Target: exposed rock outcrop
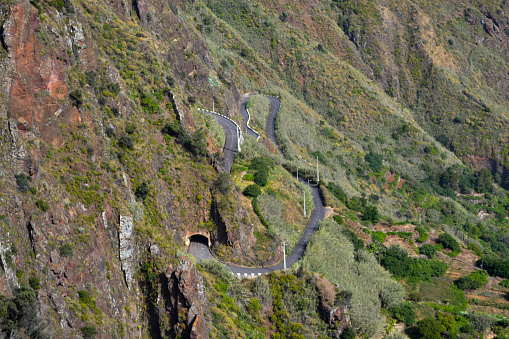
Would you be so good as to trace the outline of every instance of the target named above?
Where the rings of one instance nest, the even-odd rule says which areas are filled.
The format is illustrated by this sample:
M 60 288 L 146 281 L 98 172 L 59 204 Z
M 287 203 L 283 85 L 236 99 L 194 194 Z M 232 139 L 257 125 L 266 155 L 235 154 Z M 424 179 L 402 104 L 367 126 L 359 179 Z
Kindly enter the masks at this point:
M 348 308 L 352 294 L 344 291 L 339 292 L 338 289 L 327 280 L 317 276 L 316 285 L 320 295 L 320 307 L 322 318 L 328 325 L 334 338 L 339 338 L 344 329 L 350 324 L 350 320 L 348 312 Z

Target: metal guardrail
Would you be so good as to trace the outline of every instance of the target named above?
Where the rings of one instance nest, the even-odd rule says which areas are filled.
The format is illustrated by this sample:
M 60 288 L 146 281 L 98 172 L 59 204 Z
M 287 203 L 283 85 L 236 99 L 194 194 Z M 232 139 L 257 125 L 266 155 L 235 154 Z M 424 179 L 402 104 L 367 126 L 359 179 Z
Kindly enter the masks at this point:
M 247 104 L 246 106 L 246 111 L 248 114 L 248 119 L 246 123 L 246 127 L 250 130 L 257 135 L 257 140 L 256 138 L 257 142 L 260 137 L 260 134 L 254 130 L 254 129 L 249 126 L 250 119 L 251 119 L 249 110 L 247 108 Z
M 202 109 L 198 108 L 198 110 L 215 115 L 219 116 L 228 120 L 234 124 L 237 128 L 238 149 L 238 152 L 242 151 L 240 146 L 244 139 L 241 131 L 240 127 L 235 121 L 228 117 L 218 113 L 204 109 Z

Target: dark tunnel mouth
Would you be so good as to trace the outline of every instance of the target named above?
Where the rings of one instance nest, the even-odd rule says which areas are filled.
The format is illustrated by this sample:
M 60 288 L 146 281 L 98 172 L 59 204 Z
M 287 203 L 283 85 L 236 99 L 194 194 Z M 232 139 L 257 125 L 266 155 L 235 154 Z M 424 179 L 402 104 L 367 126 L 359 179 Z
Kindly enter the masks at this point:
M 190 243 L 192 242 L 199 243 L 203 244 L 208 247 L 209 243 L 209 239 L 205 236 L 200 234 L 196 234 L 189 237 L 189 241 Z

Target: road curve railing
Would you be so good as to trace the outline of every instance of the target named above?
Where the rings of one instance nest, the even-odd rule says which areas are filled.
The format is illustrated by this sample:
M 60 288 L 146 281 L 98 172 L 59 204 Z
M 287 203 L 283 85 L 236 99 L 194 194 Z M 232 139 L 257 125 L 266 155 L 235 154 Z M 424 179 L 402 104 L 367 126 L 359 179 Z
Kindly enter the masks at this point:
M 198 110 L 221 117 L 228 120 L 234 124 L 237 128 L 237 135 L 238 143 L 237 141 L 238 148 L 238 152 L 242 151 L 240 146 L 244 139 L 240 127 L 235 121 L 228 117 L 223 115 L 216 112 L 211 111 L 204 109 L 198 108 Z

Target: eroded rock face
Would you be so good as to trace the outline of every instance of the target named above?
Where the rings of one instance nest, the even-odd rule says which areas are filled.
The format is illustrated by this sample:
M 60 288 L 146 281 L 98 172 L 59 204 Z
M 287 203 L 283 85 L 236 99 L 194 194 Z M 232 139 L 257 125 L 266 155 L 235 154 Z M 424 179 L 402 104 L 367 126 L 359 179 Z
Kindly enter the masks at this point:
M 339 338 L 344 329 L 350 324 L 350 320 L 348 312 L 348 307 L 350 303 L 351 293 L 345 292 L 339 292 L 338 289 L 327 280 L 317 276 L 316 284 L 320 297 L 320 306 L 322 318 L 328 325 L 334 338 Z
M 168 280 L 169 299 L 166 305 L 166 311 L 170 316 L 174 325 L 174 334 L 179 333 L 185 334 L 188 338 L 198 339 L 209 338 L 207 330 L 205 315 L 208 307 L 208 299 L 202 275 L 197 271 L 195 266 L 187 259 L 182 257 L 176 271 L 169 270 L 166 276 Z M 185 329 L 182 328 L 181 324 L 185 325 Z
M 130 216 L 124 216 L 120 215 L 120 222 L 119 241 L 120 245 L 119 249 L 119 253 L 122 269 L 124 273 L 127 286 L 128 286 L 130 289 L 133 281 L 133 271 L 132 267 L 133 251 L 132 236 L 133 238 L 133 218 Z

